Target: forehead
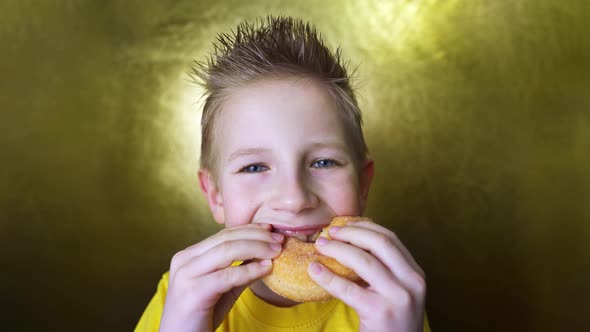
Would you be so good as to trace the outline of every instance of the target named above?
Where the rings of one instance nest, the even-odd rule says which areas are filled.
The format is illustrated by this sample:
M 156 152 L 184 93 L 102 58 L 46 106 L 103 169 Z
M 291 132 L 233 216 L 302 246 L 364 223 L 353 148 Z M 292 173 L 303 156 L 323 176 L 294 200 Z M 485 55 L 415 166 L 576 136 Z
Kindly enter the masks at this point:
M 327 86 L 317 80 L 303 77 L 284 77 L 286 78 L 268 79 L 259 80 L 233 90 L 224 103 L 223 109 L 223 113 L 227 114 L 233 111 L 243 112 L 250 108 L 263 108 L 276 110 L 278 112 L 284 109 L 304 111 L 310 111 L 318 113 L 332 110 L 332 100 Z
M 308 78 L 288 78 L 280 79 L 259 81 L 237 89 L 230 94 L 223 105 L 215 125 L 215 148 L 223 160 L 223 155 L 231 154 L 233 149 L 250 145 L 261 145 L 271 148 L 283 149 L 295 145 L 302 145 L 313 142 L 338 142 L 346 146 L 347 141 L 341 114 L 336 110 L 328 89 L 323 83 Z

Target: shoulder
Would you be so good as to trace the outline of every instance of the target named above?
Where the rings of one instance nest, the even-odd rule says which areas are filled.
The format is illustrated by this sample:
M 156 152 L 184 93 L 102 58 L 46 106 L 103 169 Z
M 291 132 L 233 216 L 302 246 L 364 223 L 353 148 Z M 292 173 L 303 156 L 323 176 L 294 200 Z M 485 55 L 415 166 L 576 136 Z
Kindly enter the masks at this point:
M 169 281 L 169 271 L 163 274 L 159 282 L 158 287 L 158 289 L 159 291 L 161 287 L 165 292 L 167 290 Z
M 169 271 L 163 274 L 160 279 L 157 286 L 156 293 L 154 297 L 159 297 L 165 298 L 166 296 L 167 291 L 169 282 Z
M 161 318 L 166 297 L 169 279 L 169 272 L 165 272 L 162 276 L 159 282 L 155 293 L 143 313 L 134 331 L 137 332 L 154 332 L 158 331 Z

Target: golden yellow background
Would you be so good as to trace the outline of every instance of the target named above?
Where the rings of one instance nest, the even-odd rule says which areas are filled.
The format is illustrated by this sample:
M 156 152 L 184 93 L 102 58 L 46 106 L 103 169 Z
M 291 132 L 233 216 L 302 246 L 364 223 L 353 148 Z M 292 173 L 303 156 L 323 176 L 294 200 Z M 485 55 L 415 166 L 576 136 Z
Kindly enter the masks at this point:
M 198 163 L 200 90 L 189 83 L 186 73 L 193 58 L 203 59 L 217 32 L 226 32 L 240 21 L 272 13 L 298 16 L 315 22 L 331 46 L 342 45 L 344 56 L 360 66 L 357 80 L 361 105 L 365 113 L 367 139 L 378 168 L 368 214 L 397 232 L 429 275 L 428 312 L 434 331 L 580 331 L 588 329 L 590 302 L 590 2 L 582 0 L 348 1 L 48 1 L 1 1 L 0 6 L 0 211 L 2 330 L 129 331 L 134 326 L 174 253 L 220 229 L 211 220 L 199 192 L 196 174 Z

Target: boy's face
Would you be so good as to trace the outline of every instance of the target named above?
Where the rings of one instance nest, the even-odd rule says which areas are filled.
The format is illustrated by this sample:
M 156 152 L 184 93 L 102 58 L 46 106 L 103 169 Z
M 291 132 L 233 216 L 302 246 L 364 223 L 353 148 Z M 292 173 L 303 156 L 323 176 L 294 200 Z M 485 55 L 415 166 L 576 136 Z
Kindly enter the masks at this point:
M 309 79 L 286 78 L 260 81 L 238 89 L 227 100 L 216 120 L 214 141 L 217 164 L 217 179 L 213 179 L 209 171 L 201 170 L 199 174 L 202 187 L 216 221 L 229 227 L 251 223 L 270 223 L 277 229 L 287 230 L 285 234 L 306 234 L 325 226 L 333 217 L 341 215 L 360 215 L 364 208 L 373 172 L 373 163 L 366 160 L 359 171 L 356 167 L 343 121 L 332 105 L 328 92 L 320 83 Z

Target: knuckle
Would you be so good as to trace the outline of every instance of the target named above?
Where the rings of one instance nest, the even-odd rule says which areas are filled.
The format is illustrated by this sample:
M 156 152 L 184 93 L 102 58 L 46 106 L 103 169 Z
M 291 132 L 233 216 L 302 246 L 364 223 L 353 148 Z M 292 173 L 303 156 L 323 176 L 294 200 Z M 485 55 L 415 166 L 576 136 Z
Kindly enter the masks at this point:
M 427 287 L 426 281 L 424 275 L 419 272 L 415 272 L 413 276 L 410 279 L 410 283 L 413 288 L 418 294 L 423 295 L 426 293 Z
M 183 262 L 184 251 L 180 251 L 173 255 L 172 259 L 171 260 L 170 269 L 171 271 L 175 271 L 180 267 L 182 260 Z
M 232 272 L 231 274 L 231 269 L 227 268 L 226 268 L 222 270 L 221 271 L 221 279 L 226 280 L 224 281 L 230 280 L 233 276 Z
M 399 237 L 398 236 L 395 232 L 388 228 L 385 228 L 385 232 L 386 236 L 390 238 L 391 240 L 391 241 L 395 242 L 399 241 Z
M 176 284 L 183 279 L 185 268 L 184 266 L 179 266 L 181 267 L 178 267 L 173 271 L 170 272 L 170 277 L 169 275 L 170 281 L 170 282 Z
M 399 306 L 407 308 L 407 307 L 411 307 L 413 303 L 413 299 L 411 294 L 406 289 L 402 290 L 396 294 L 396 302 L 397 302 Z
M 380 305 L 382 306 L 376 306 L 376 307 L 378 311 L 374 313 L 375 317 L 378 317 L 380 321 L 391 321 L 395 319 L 396 313 L 394 309 L 392 307 L 384 305 Z
M 222 242 L 216 246 L 217 248 L 217 250 L 219 250 L 221 254 L 225 256 L 226 255 L 230 252 L 232 245 L 231 247 L 231 242 L 225 241 Z
M 377 245 L 381 247 L 389 247 L 393 245 L 394 243 L 394 241 L 388 236 L 384 234 L 379 233 L 377 238 L 376 241 Z
M 371 269 L 371 265 L 372 265 L 375 259 L 371 255 L 367 254 L 363 254 L 359 256 L 360 262 L 360 266 L 364 266 L 364 269 L 368 270 Z
M 219 239 L 221 243 L 224 243 L 228 241 L 231 236 L 231 234 L 232 230 L 228 229 L 225 229 L 218 233 L 219 237 Z
M 233 286 L 237 286 L 239 279 L 238 281 L 239 274 L 235 273 L 235 269 L 230 268 L 226 268 L 222 270 L 220 278 L 224 281 L 224 284 L 227 284 Z
M 262 265 L 258 264 L 248 264 L 244 267 L 246 268 L 245 272 L 242 273 L 249 278 L 254 277 L 259 275 L 264 271 L 266 271 L 266 267 Z M 268 271 L 270 274 L 270 269 Z
M 384 228 L 384 230 L 383 234 L 387 237 L 392 241 L 395 241 L 397 239 L 397 235 L 391 230 L 387 228 Z
M 356 291 L 355 283 L 354 285 L 352 282 L 348 282 L 343 285 L 342 293 L 349 298 L 353 297 Z
M 322 283 L 324 284 L 328 287 L 332 289 L 336 287 L 337 287 L 335 280 L 334 275 L 328 271 L 324 271 L 318 276 Z
M 417 266 L 417 272 L 422 279 L 426 280 L 426 274 L 424 270 L 419 266 Z

